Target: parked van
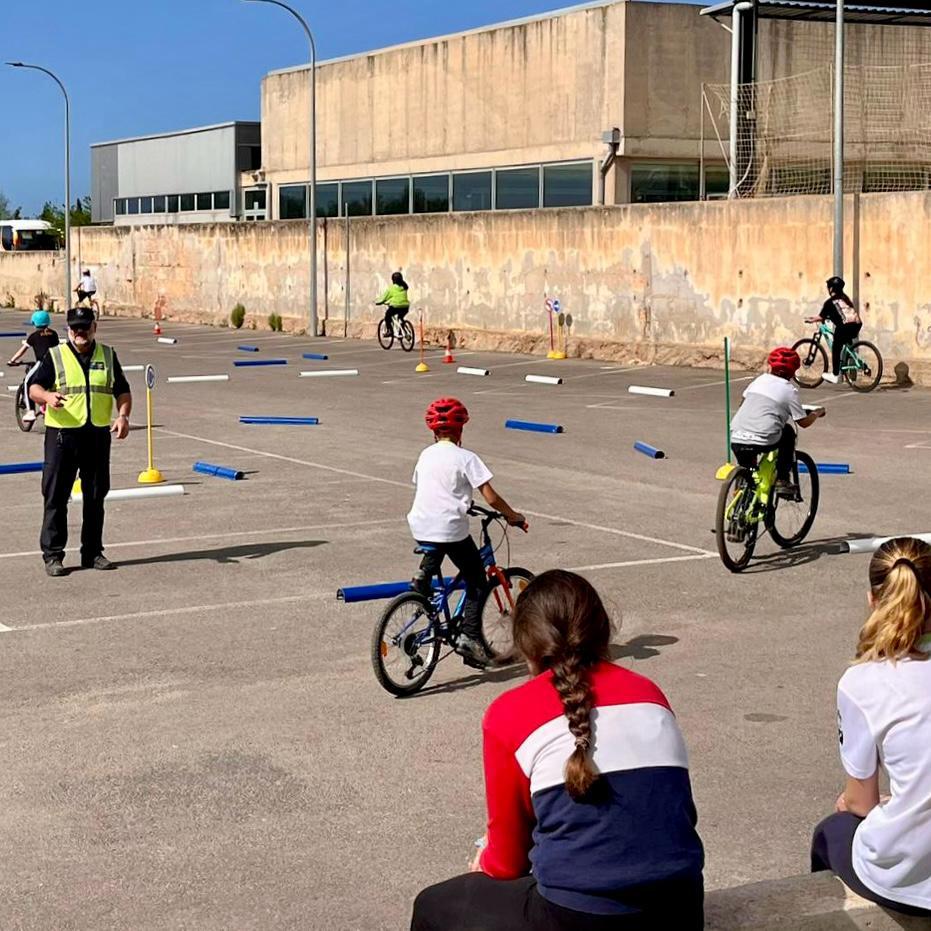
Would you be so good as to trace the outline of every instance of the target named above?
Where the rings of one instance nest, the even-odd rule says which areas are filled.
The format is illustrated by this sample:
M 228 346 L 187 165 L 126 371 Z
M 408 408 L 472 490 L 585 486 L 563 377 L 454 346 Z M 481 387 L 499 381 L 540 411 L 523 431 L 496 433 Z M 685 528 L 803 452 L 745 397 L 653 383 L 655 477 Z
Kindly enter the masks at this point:
M 59 235 L 48 222 L 40 220 L 0 220 L 0 252 L 41 251 L 57 251 L 60 247 Z

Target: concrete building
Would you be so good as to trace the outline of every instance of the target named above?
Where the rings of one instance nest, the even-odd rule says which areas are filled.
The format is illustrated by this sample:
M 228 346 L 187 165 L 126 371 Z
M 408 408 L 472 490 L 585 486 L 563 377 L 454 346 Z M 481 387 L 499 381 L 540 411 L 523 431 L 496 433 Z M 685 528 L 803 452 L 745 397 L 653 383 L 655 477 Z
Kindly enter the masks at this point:
M 92 146 L 92 219 L 94 223 L 111 222 L 117 224 L 215 222 L 229 221 L 242 217 L 249 219 L 264 218 L 265 211 L 253 209 L 259 198 L 244 200 L 241 193 L 243 172 L 251 183 L 251 171 L 259 169 L 261 160 L 261 128 L 258 122 L 231 122 L 211 126 L 97 144 Z

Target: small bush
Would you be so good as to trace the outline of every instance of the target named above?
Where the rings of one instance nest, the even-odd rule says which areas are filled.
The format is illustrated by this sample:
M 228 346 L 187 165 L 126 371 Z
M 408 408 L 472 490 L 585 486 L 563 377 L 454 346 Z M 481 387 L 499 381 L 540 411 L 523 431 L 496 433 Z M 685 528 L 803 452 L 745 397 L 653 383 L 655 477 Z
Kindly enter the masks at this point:
M 273 313 L 268 316 L 268 324 L 270 329 L 275 332 L 282 332 L 283 328 L 283 322 L 281 317 L 278 313 Z
M 10 309 L 14 309 L 16 305 L 14 296 L 10 293 L 8 293 L 5 303 L 3 305 L 4 308 Z
M 241 329 L 245 321 L 246 311 L 245 307 L 239 302 L 233 309 L 230 316 L 230 320 L 233 327 L 237 329 Z
M 42 290 L 35 295 L 33 300 L 35 309 L 40 310 L 46 310 L 49 303 L 49 297 L 47 293 Z

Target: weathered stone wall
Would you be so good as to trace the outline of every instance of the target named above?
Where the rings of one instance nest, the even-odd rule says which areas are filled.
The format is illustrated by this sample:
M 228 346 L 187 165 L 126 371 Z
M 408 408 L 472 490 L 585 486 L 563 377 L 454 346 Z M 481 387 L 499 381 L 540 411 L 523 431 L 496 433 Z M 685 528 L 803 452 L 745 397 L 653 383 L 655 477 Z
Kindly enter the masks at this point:
M 575 353 L 663 362 L 715 362 L 724 336 L 732 337 L 737 351 L 756 358 L 768 346 L 792 341 L 808 329 L 801 318 L 821 307 L 824 280 L 832 268 L 831 198 L 811 198 L 357 219 L 351 224 L 349 332 L 373 335 L 374 302 L 393 270 L 401 267 L 411 286 L 415 311 L 423 310 L 431 335 L 441 339 L 451 328 L 461 344 L 541 349 L 545 341 L 544 293 L 558 298 L 573 318 L 571 349 Z M 307 319 L 308 271 L 307 224 L 295 222 L 83 229 L 74 250 L 94 269 L 106 311 L 150 315 L 160 299 L 169 318 L 223 324 L 239 300 L 261 327 L 271 311 L 281 314 L 288 329 L 302 329 Z M 880 345 L 889 366 L 902 359 L 931 369 L 930 193 L 873 194 L 848 199 L 847 262 L 852 293 L 861 302 L 867 334 Z M 320 316 L 329 331 L 342 335 L 345 302 L 344 221 L 318 225 Z M 55 293 L 61 265 L 44 255 L 0 255 L 0 301 L 10 292 L 24 308 L 40 288 Z

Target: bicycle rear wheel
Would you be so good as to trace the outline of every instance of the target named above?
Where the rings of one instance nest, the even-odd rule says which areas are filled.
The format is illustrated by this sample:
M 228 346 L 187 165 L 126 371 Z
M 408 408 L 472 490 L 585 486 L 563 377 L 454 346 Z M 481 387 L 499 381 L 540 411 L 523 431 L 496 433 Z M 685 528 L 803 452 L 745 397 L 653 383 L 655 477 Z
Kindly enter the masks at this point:
M 24 386 L 20 385 L 15 395 L 15 414 L 18 427 L 23 432 L 30 432 L 35 424 L 35 420 L 28 421 L 23 419 L 27 409 L 23 387 Z
M 774 497 L 772 501 L 772 510 L 767 524 L 772 538 L 781 548 L 790 548 L 801 543 L 810 531 L 816 516 L 820 498 L 820 482 L 815 461 L 806 453 L 797 451 L 792 477 L 793 481 L 799 489 L 798 495 L 792 499 Z M 799 469 L 799 464 L 805 464 L 807 471 Z
M 377 332 L 378 341 L 382 348 L 389 351 L 393 347 L 394 337 L 393 331 L 384 318 L 379 321 Z
M 410 321 L 403 319 L 400 324 L 401 330 L 400 342 L 402 348 L 405 352 L 409 352 L 413 350 L 415 342 L 415 334 L 413 326 Z
M 487 590 L 480 605 L 480 614 L 482 634 L 485 648 L 495 664 L 499 665 L 514 661 L 513 631 L 512 627 L 513 609 L 518 597 L 534 577 L 532 573 L 523 568 L 514 567 L 503 570 L 505 585 L 497 578 L 492 581 Z
M 758 534 L 758 523 L 746 520 L 755 496 L 755 485 L 751 471 L 741 466 L 733 470 L 721 489 L 717 503 L 715 531 L 718 551 L 723 564 L 732 572 L 740 572 L 748 565 L 754 550 Z
M 387 606 L 374 630 L 371 645 L 371 658 L 376 678 L 383 688 L 397 696 L 411 695 L 423 688 L 432 676 L 438 662 L 441 643 L 437 635 L 437 627 L 431 614 L 431 608 L 424 596 L 412 592 L 399 595 Z
M 850 345 L 851 352 L 845 352 L 842 364 L 843 375 L 852 390 L 865 393 L 873 390 L 879 383 L 883 373 L 883 359 L 877 347 L 868 341 L 856 341 Z
M 801 366 L 795 376 L 795 381 L 800 387 L 809 388 L 817 388 L 823 381 L 823 376 L 827 368 L 827 356 L 823 347 L 813 339 L 804 339 L 795 343 L 792 348 L 798 353 L 801 359 Z

